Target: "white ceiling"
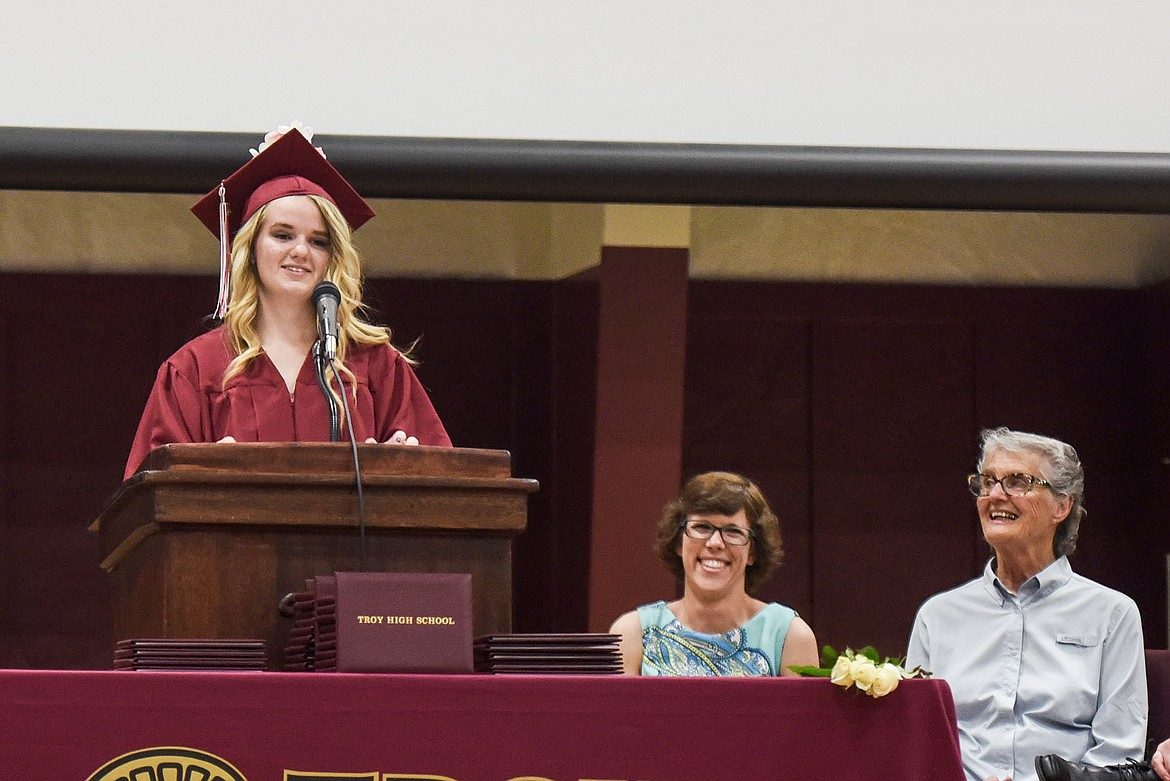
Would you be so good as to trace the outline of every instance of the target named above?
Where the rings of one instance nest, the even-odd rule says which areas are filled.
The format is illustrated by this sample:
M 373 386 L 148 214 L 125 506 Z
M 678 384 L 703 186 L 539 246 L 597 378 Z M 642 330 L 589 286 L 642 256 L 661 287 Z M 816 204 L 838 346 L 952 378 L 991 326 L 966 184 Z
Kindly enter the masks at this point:
M 297 118 L 327 134 L 491 138 L 1110 151 L 1170 152 L 1170 105 L 1161 92 L 1170 79 L 1170 49 L 1163 40 L 1170 23 L 1170 5 L 1158 0 L 885 0 L 727 0 L 593 0 L 500 0 L 489 2 L 391 0 L 154 2 L 109 0 L 99 3 L 8 3 L 0 34 L 0 125 L 12 126 L 263 132 Z

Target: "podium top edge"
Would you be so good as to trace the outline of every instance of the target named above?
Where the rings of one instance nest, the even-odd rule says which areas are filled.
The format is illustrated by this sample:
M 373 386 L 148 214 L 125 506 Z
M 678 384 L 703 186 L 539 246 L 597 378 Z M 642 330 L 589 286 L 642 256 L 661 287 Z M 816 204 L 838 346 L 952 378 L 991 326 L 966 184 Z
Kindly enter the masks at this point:
M 238 443 L 176 443 L 161 446 L 148 454 L 138 472 L 204 469 L 277 473 L 353 474 L 353 447 L 347 442 L 300 442 L 284 443 L 258 442 Z M 357 444 L 358 460 L 363 472 L 369 474 L 432 475 L 511 478 L 511 454 L 506 450 L 374 444 Z
M 300 479 L 309 476 L 323 484 L 354 479 L 353 446 L 347 442 L 173 443 L 156 448 L 147 456 L 139 470 L 122 483 L 107 500 L 88 530 L 98 532 L 103 519 L 144 485 L 190 478 L 198 482 L 240 479 L 271 482 L 282 475 Z M 537 481 L 512 477 L 511 452 L 504 450 L 447 447 L 359 444 L 357 450 L 364 483 L 391 483 L 414 480 L 420 483 L 507 486 L 530 492 L 537 490 Z

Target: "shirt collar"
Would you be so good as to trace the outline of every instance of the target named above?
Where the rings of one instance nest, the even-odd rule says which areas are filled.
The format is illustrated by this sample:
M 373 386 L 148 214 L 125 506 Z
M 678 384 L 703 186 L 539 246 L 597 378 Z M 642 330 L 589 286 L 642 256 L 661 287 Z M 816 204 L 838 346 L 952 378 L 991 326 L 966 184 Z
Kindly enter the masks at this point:
M 1060 556 L 1043 570 L 1026 580 L 1021 586 L 1018 594 L 1014 594 L 1003 585 L 995 574 L 995 560 L 994 555 L 986 564 L 982 577 L 986 590 L 1002 605 L 1010 600 L 1024 604 L 1046 597 L 1071 579 L 1073 572 L 1066 556 Z

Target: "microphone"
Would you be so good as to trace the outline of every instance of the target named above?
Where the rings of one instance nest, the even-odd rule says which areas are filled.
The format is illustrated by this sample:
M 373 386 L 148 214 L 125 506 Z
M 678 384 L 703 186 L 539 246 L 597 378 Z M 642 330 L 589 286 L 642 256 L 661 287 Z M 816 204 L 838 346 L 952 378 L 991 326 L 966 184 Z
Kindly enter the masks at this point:
M 317 317 L 318 333 L 321 341 L 324 357 L 328 363 L 335 359 L 338 343 L 338 309 L 340 302 L 340 291 L 334 283 L 329 281 L 323 281 L 317 285 L 312 294 L 312 301 Z

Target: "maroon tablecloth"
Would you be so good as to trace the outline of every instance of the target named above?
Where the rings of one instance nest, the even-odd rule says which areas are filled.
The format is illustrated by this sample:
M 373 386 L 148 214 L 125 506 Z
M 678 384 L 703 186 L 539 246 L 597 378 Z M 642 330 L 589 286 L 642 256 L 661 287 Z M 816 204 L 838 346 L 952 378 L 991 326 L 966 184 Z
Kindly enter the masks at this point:
M 908 680 L 890 696 L 875 700 L 820 679 L 659 679 L 580 676 L 437 676 L 249 673 L 0 671 L 0 777 L 7 779 L 163 779 L 198 764 L 208 781 L 300 781 L 344 778 L 408 778 L 456 781 L 579 781 L 589 779 L 640 781 L 824 780 L 963 781 L 951 694 L 944 681 Z M 127 769 L 152 767 L 156 774 L 129 775 Z

